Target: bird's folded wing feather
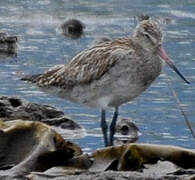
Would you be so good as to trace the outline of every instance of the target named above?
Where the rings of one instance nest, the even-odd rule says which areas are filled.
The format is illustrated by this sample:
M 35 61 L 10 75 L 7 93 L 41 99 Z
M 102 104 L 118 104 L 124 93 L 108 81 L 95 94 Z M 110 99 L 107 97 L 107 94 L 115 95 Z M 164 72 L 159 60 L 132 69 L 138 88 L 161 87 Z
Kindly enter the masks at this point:
M 91 82 L 91 81 L 99 79 L 102 76 L 119 61 L 120 61 L 127 57 L 126 55 L 130 52 L 128 48 L 126 46 L 122 47 L 116 46 L 110 46 L 105 43 L 105 46 L 94 46 L 88 49 L 83 51 L 74 57 L 68 64 L 64 65 L 56 66 L 55 68 L 51 69 L 40 76 L 39 80 L 37 81 L 37 85 L 44 87 L 45 86 L 53 86 L 60 87 L 65 89 L 70 88 L 76 84 L 86 84 Z

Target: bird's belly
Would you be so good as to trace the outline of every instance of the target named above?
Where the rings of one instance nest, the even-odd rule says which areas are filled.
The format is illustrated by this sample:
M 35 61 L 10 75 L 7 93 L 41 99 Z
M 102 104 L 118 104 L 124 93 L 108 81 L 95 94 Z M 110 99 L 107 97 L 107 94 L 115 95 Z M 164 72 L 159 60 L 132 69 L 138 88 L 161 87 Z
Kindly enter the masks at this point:
M 77 103 L 91 107 L 102 108 L 116 107 L 128 102 L 132 100 L 143 92 L 147 87 L 139 84 L 130 84 L 125 81 L 117 81 L 110 83 L 111 82 L 105 83 L 99 83 L 98 80 L 95 84 L 95 82 L 89 85 L 80 85 L 76 86 L 72 89 L 68 90 L 67 89 L 65 90 L 57 87 L 43 88 L 42 90 L 46 92 L 71 101 L 75 103 Z
M 92 86 L 82 86 L 74 88 L 74 89 L 70 94 L 66 96 L 66 99 L 68 99 L 74 102 L 85 105 L 91 107 L 105 108 L 112 107 L 116 107 L 128 102 L 132 100 L 143 92 L 146 88 L 141 86 L 137 84 L 126 85 L 118 83 L 111 83 L 113 84 L 106 85 L 100 86 L 102 87 L 97 86 L 93 89 Z
M 147 88 L 152 82 L 159 74 L 160 70 L 156 73 L 150 73 L 150 71 L 139 70 L 129 71 L 133 68 L 126 68 L 123 72 L 121 67 L 117 67 L 112 69 L 109 73 L 103 75 L 100 79 L 94 80 L 86 84 L 82 83 L 77 84 L 73 87 L 71 89 L 49 88 L 50 92 L 62 98 L 64 98 L 73 102 L 85 105 L 91 107 L 105 108 L 110 107 L 116 107 L 128 102 L 132 100 L 138 96 L 147 89 Z
M 142 93 L 146 88 L 138 85 L 137 84 L 133 84 L 130 86 L 124 86 L 119 89 L 113 90 L 111 97 L 108 99 L 110 100 L 107 105 L 111 107 L 116 107 L 129 102 L 131 101 Z

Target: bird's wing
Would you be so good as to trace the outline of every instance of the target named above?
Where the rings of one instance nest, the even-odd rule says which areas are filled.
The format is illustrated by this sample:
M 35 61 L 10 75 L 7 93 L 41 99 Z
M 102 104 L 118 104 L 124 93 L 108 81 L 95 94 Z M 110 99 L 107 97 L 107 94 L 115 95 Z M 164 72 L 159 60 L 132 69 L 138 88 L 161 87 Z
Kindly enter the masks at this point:
M 68 64 L 62 66 L 62 65 L 41 75 L 38 82 L 36 83 L 40 86 L 57 86 L 66 89 L 71 87 L 75 85 L 76 84 L 86 84 L 92 81 L 92 80 L 96 80 L 100 78 L 113 66 L 119 61 L 124 60 L 122 59 L 127 58 L 127 53 L 129 53 L 129 48 L 126 46 L 120 46 L 120 44 L 108 42 L 109 43 L 104 43 L 104 45 L 100 45 L 94 46 L 77 54 Z
M 42 77 L 43 76 L 48 77 L 55 73 L 56 72 L 64 66 L 63 64 L 59 64 L 61 65 L 57 65 L 55 66 L 50 68 L 47 72 L 43 74 L 39 74 L 27 75 L 21 78 L 21 80 L 26 81 L 28 81 L 34 83 L 38 83 Z

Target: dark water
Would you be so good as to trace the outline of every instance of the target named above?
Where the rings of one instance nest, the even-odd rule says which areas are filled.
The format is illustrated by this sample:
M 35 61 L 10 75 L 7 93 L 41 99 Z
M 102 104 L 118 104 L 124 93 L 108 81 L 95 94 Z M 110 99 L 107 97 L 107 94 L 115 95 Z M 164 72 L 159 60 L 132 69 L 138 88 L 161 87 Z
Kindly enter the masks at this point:
M 102 36 L 109 36 L 114 38 L 131 34 L 132 30 L 135 26 L 134 16 L 140 13 L 146 13 L 153 14 L 158 16 L 171 18 L 172 22 L 164 27 L 165 35 L 164 46 L 170 56 L 175 62 L 178 67 L 191 83 L 191 85 L 187 85 L 174 73 L 166 66 L 165 71 L 152 85 L 148 90 L 134 101 L 120 107 L 120 117 L 130 117 L 134 119 L 140 129 L 142 135 L 139 141 L 140 142 L 177 145 L 193 148 L 195 147 L 195 142 L 190 133 L 178 108 L 178 106 L 168 84 L 170 77 L 172 85 L 179 97 L 183 107 L 195 130 L 195 45 L 195 1 L 193 0 L 174 0 L 120 0 L 110 0 L 106 1 L 100 0 L 93 1 L 89 0 L 77 0 L 73 1 L 67 0 L 0 0 L 0 31 L 5 31 L 12 35 L 17 35 L 19 40 L 18 56 L 13 58 L 0 59 L 0 95 L 18 95 L 30 101 L 39 103 L 50 104 L 59 108 L 64 111 L 67 115 L 76 120 L 86 129 L 86 135 L 73 136 L 73 141 L 78 143 L 86 150 L 92 150 L 103 145 L 102 135 L 99 126 L 99 109 L 94 109 L 86 108 L 44 93 L 34 86 L 28 84 L 19 80 L 18 73 L 33 74 L 42 72 L 54 65 L 68 62 L 76 53 L 84 49 L 90 45 L 95 38 Z M 59 24 L 72 17 L 78 18 L 84 22 L 86 26 L 85 34 L 80 40 L 72 40 L 64 37 L 55 30 Z M 111 120 L 112 114 L 112 109 L 108 111 L 107 118 Z

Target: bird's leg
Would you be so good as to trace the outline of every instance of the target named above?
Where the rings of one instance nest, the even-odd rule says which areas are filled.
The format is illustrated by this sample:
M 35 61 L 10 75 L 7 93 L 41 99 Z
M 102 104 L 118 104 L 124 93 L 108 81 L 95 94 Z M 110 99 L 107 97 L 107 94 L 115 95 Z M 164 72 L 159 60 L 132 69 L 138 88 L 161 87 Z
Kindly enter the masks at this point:
M 115 128 L 118 115 L 118 107 L 116 107 L 115 110 L 112 121 L 110 127 L 110 133 L 109 146 L 112 146 L 113 144 L 113 139 L 115 132 Z
M 101 126 L 104 139 L 105 146 L 108 146 L 108 140 L 107 131 L 108 127 L 106 121 L 106 111 L 103 109 L 102 108 L 101 115 Z

